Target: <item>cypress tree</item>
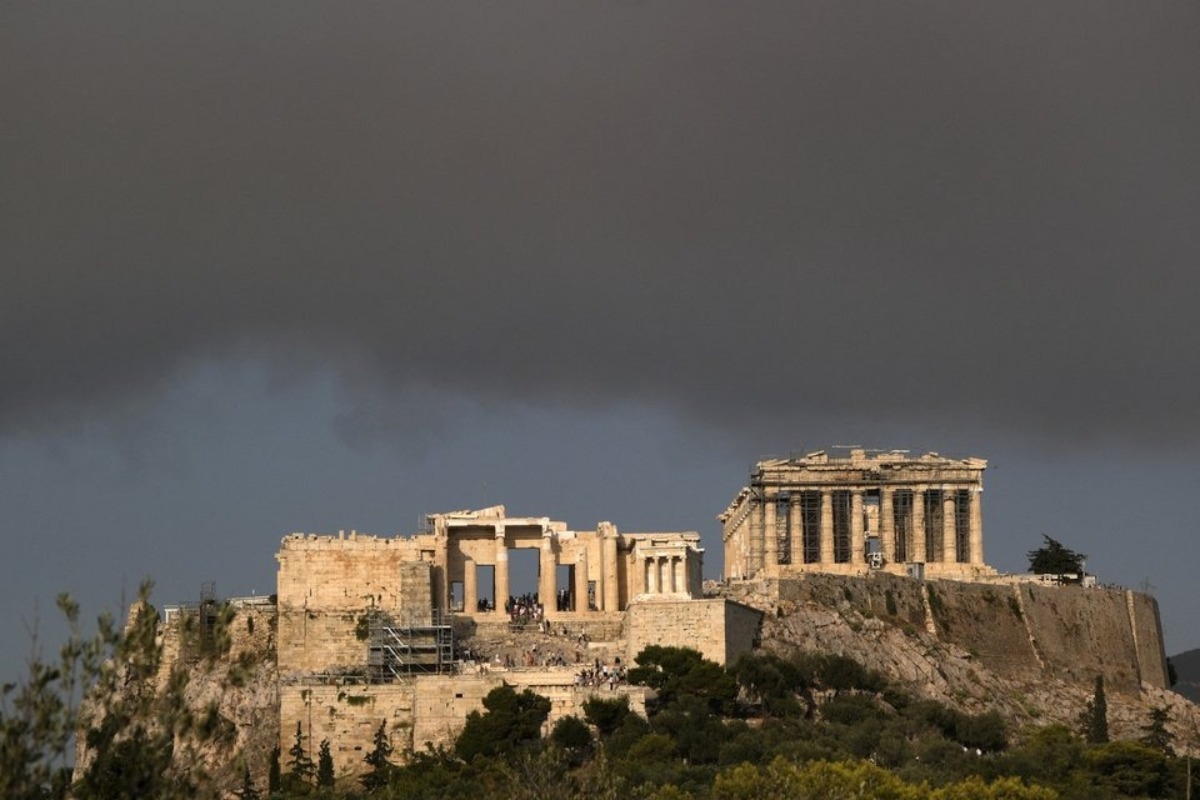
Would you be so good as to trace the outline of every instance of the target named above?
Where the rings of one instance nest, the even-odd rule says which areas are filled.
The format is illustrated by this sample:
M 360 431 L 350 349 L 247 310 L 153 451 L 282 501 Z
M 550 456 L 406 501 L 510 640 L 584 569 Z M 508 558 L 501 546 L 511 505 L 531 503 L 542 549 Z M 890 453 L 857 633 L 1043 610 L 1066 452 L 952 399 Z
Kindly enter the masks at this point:
M 334 787 L 334 767 L 329 743 L 328 739 L 323 739 L 320 745 L 316 779 L 317 787 Z
M 1086 734 L 1087 741 L 1092 744 L 1101 744 L 1109 741 L 1107 718 L 1107 707 L 1104 688 L 1103 675 L 1098 675 L 1095 680 L 1095 687 L 1093 699 L 1089 705 Z

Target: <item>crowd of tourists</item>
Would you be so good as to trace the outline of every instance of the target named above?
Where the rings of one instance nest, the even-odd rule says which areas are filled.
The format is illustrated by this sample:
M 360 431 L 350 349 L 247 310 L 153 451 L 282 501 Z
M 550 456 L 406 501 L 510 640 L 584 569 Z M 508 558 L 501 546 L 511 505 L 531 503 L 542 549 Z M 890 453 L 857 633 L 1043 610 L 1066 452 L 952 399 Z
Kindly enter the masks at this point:
M 544 606 L 539 602 L 537 593 L 527 593 L 516 597 L 510 596 L 505 605 L 505 611 L 509 616 L 510 622 L 524 626 L 533 623 L 538 623 L 540 627 L 544 621 Z
M 618 657 L 613 665 L 604 664 L 597 658 L 591 668 L 585 668 L 575 674 L 575 687 L 593 687 L 598 688 L 607 684 L 610 690 L 614 690 L 616 686 L 625 684 L 627 676 L 626 670 Z

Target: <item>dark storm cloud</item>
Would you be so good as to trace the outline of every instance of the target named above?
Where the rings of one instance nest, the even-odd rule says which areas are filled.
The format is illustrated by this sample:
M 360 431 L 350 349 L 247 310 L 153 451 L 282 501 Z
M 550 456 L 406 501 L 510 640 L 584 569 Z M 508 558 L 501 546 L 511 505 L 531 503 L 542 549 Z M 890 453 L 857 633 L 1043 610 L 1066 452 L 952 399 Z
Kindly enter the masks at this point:
M 1195 4 L 669 3 L 148 3 L 119 5 L 9 2 L 0 11 L 0 429 L 49 423 L 156 391 L 191 360 L 261 350 L 301 370 L 332 362 L 352 386 L 382 397 L 417 386 L 492 398 L 567 404 L 650 401 L 705 419 L 867 412 L 903 418 L 937 417 L 1079 436 L 1196 436 L 1197 261 L 1200 208 L 1200 7 Z

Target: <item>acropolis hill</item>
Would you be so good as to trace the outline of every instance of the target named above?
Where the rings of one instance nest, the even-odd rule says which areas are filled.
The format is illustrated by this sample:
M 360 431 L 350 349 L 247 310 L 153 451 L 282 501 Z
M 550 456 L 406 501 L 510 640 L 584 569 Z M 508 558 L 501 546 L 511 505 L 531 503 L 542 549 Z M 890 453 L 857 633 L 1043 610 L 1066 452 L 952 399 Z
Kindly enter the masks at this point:
M 502 682 L 533 690 L 553 702 L 548 724 L 580 710 L 594 693 L 628 695 L 635 710 L 645 708 L 645 688 L 623 683 L 624 669 L 647 644 L 689 646 L 723 665 L 754 649 L 782 652 L 797 647 L 844 653 L 911 686 L 915 692 L 971 710 L 998 708 L 1013 720 L 1072 721 L 1098 673 L 1107 680 L 1113 729 L 1136 726 L 1148 704 L 1171 705 L 1158 613 L 1154 598 L 1123 589 L 1053 585 L 1032 576 L 1002 576 L 985 563 L 980 501 L 985 461 L 853 450 L 841 456 L 824 453 L 760 462 L 720 519 L 723 523 L 724 577 L 706 583 L 698 532 L 628 532 L 607 521 L 585 530 L 541 516 L 512 516 L 504 506 L 428 515 L 423 531 L 388 537 L 349 532 L 286 535 L 279 548 L 277 596 L 229 601 L 168 609 L 162 625 L 164 676 L 177 663 L 191 664 L 193 702 L 214 703 L 238 733 L 210 763 L 229 763 L 230 754 L 246 753 L 253 773 L 264 776 L 270 748 L 291 748 L 298 725 L 310 747 L 328 739 L 339 776 L 359 774 L 382 721 L 397 754 L 450 742 L 487 693 Z M 536 552 L 537 585 L 514 590 L 509 557 L 521 549 Z M 208 663 L 195 655 L 194 633 L 221 626 L 227 651 Z

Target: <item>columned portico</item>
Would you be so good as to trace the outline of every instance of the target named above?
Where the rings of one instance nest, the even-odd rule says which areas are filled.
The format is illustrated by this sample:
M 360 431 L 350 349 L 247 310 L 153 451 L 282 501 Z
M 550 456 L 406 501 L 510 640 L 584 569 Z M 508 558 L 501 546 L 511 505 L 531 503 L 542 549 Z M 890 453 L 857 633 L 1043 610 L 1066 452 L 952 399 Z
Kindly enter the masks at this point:
M 429 515 L 432 532 L 422 540 L 417 555 L 420 561 L 430 561 L 431 593 L 434 608 L 470 615 L 480 614 L 481 584 L 486 588 L 488 576 L 483 570 L 493 570 L 495 598 L 494 616 L 502 618 L 513 613 L 504 606 L 512 596 L 520 600 L 519 623 L 571 615 L 602 615 L 605 621 L 612 624 L 635 596 L 649 594 L 677 599 L 701 596 L 703 550 L 697 532 L 620 533 L 611 522 L 599 522 L 594 530 L 568 530 L 565 524 L 545 517 L 508 517 L 502 505 L 479 510 Z M 515 584 L 510 567 L 514 551 L 537 551 L 537 577 L 535 585 Z M 438 604 L 443 597 L 461 598 L 461 607 L 445 608 Z M 538 608 L 531 603 L 528 595 L 537 594 Z M 565 583 L 559 574 L 567 566 Z M 524 568 L 517 577 L 527 581 Z
M 876 568 L 895 573 L 964 579 L 995 573 L 983 560 L 982 521 L 979 502 L 986 460 L 947 458 L 931 452 L 915 456 L 906 451 L 869 451 L 858 448 L 837 449 L 835 454 L 820 451 L 798 458 L 759 461 L 748 486 L 741 490 L 720 518 L 723 524 L 726 578 L 775 577 L 803 571 L 824 571 L 857 575 Z

